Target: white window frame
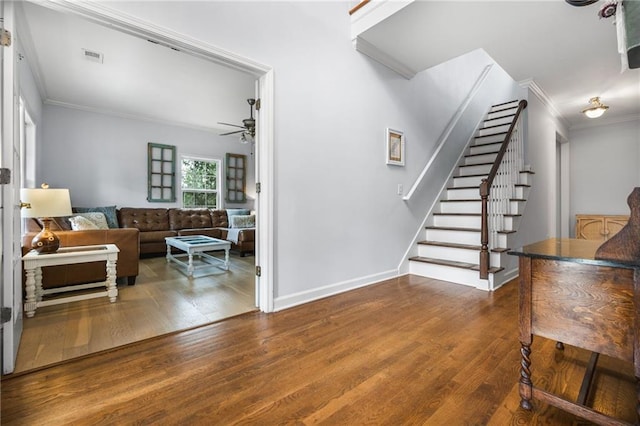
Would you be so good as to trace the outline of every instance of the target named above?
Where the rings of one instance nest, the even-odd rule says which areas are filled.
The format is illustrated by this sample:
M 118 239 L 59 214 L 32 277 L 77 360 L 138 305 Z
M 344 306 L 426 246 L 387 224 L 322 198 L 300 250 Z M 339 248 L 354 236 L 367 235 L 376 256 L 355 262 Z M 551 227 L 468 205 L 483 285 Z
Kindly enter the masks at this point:
M 184 205 L 184 192 L 193 192 L 216 193 L 216 209 L 223 209 L 222 201 L 223 187 L 222 174 L 223 162 L 221 159 L 204 157 L 189 155 L 182 155 L 180 158 L 180 203 L 182 207 L 189 208 L 200 208 L 192 206 L 186 207 Z M 212 163 L 216 163 L 216 181 L 217 185 L 215 190 L 199 189 L 188 189 L 183 188 L 182 173 L 183 160 L 191 160 Z

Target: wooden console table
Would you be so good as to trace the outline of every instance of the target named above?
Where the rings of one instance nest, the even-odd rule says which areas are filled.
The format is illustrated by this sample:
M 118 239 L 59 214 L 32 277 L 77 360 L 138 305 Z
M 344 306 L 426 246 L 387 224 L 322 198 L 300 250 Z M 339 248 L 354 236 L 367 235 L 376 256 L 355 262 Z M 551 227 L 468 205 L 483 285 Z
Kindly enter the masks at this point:
M 585 405 L 598 354 L 602 354 L 633 363 L 636 380 L 640 383 L 640 271 L 640 260 L 628 262 L 596 260 L 594 256 L 601 242 L 575 239 L 548 239 L 508 253 L 519 256 L 520 280 L 519 322 L 521 351 L 521 369 L 519 389 L 522 408 L 530 410 L 534 398 L 601 425 L 623 425 L 627 423 L 602 414 Z M 531 345 L 534 334 L 539 336 L 567 344 L 594 352 L 588 369 L 577 401 L 567 401 L 554 394 L 533 386 L 531 379 Z M 640 389 L 639 385 L 637 413 L 640 421 Z
M 113 304 L 116 300 L 118 293 L 116 285 L 116 266 L 119 249 L 115 244 L 72 247 L 61 248 L 56 253 L 41 254 L 33 250 L 23 256 L 24 268 L 26 275 L 26 297 L 24 307 L 27 317 L 34 317 L 37 307 L 46 306 L 93 298 L 107 296 Z M 92 262 L 106 261 L 106 282 L 75 285 L 48 289 L 42 289 L 42 267 Z M 49 300 L 43 300 L 43 296 L 49 294 L 87 289 L 105 286 L 106 291 L 87 293 L 75 296 L 61 297 Z

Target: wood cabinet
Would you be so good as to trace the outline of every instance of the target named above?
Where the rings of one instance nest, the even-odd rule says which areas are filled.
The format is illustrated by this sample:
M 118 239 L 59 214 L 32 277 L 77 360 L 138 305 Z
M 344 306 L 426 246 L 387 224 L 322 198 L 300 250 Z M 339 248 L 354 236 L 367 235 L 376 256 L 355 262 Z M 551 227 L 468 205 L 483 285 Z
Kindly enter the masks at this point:
M 621 230 L 627 223 L 629 219 L 629 216 L 619 215 L 576 215 L 576 230 L 575 234 L 577 239 L 582 239 L 602 241 L 606 241 Z

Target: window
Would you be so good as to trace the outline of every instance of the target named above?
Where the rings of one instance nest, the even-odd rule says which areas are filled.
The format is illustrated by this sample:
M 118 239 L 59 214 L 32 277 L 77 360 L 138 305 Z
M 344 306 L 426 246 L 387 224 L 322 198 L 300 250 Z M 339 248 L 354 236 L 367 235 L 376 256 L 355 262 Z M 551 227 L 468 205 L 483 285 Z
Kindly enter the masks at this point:
M 181 172 L 182 206 L 186 208 L 206 208 L 217 209 L 221 207 L 220 200 L 220 178 L 221 160 L 190 157 L 182 157 Z

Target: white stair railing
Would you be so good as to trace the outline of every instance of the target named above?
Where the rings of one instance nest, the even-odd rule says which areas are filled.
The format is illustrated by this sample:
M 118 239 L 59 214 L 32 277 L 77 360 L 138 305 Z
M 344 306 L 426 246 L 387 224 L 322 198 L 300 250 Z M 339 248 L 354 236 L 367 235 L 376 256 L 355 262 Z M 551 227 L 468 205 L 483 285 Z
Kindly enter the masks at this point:
M 520 113 L 527 105 L 527 101 L 523 100 L 518 103 L 518 108 L 489 174 L 487 178 L 482 180 L 480 191 L 482 209 L 481 216 L 481 240 L 480 263 L 480 279 L 487 279 L 490 266 L 489 250 L 498 247 L 499 232 L 505 230 L 505 216 L 511 214 L 511 200 L 516 196 L 516 185 L 519 181 L 519 173 L 523 171 L 524 159 L 523 134 Z

